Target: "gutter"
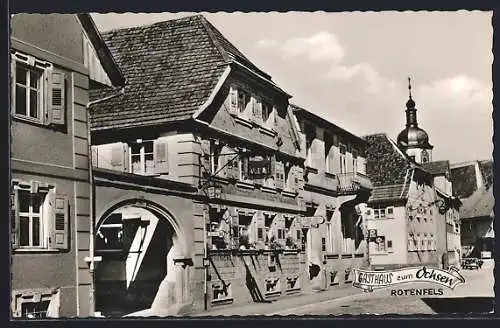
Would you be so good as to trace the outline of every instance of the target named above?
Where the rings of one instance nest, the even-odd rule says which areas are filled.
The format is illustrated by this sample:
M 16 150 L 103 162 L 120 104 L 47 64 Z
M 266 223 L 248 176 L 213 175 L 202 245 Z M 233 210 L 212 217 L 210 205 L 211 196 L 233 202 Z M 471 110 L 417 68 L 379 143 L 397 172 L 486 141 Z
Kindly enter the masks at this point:
M 90 297 L 90 313 L 95 313 L 95 278 L 94 273 L 96 260 L 100 260 L 95 257 L 95 180 L 92 162 L 93 162 L 92 155 L 91 130 L 91 124 L 90 120 L 91 106 L 111 99 L 123 95 L 125 92 L 125 86 L 121 86 L 120 90 L 115 94 L 99 99 L 87 103 L 86 108 L 88 114 L 87 121 L 87 132 L 88 154 L 89 167 L 88 172 L 89 172 L 90 194 L 89 193 L 90 201 L 90 229 L 89 252 L 89 258 L 84 259 L 89 263 L 89 271 L 91 276 Z

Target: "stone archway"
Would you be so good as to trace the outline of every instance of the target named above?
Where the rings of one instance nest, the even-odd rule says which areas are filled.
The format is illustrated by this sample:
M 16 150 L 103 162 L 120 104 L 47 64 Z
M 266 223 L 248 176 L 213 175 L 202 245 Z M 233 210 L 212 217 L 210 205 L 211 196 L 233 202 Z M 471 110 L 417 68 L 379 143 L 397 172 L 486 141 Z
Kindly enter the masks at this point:
M 142 200 L 129 200 L 116 203 L 102 214 L 97 224 L 95 236 L 96 255 L 102 257 L 102 261 L 97 267 L 95 272 L 96 288 L 96 310 L 106 316 L 121 316 L 146 310 L 153 310 L 164 313 L 169 308 L 185 302 L 184 291 L 187 277 L 179 266 L 176 266 L 176 260 L 183 257 L 185 247 L 183 235 L 173 216 L 160 206 L 151 202 Z

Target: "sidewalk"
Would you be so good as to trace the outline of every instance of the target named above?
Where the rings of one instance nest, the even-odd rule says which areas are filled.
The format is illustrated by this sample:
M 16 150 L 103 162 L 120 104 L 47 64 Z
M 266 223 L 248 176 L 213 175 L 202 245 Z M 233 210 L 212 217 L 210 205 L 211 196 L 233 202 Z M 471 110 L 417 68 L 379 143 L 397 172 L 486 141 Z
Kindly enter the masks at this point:
M 219 308 L 214 308 L 210 310 L 197 313 L 192 313 L 186 315 L 190 316 L 206 316 L 210 317 L 215 316 L 226 316 L 269 315 L 284 310 L 304 306 L 315 303 L 323 302 L 348 296 L 359 295 L 363 294 L 363 291 L 350 285 L 335 288 L 335 289 L 298 295 L 293 295 L 286 297 L 284 297 L 271 303 L 250 303 L 234 305 L 234 306 L 229 305 Z

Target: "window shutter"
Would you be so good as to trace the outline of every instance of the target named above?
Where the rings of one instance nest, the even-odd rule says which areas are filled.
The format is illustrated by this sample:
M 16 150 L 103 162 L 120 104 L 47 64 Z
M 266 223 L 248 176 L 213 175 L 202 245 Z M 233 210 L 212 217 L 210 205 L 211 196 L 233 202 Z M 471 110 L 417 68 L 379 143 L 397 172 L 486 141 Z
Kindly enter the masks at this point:
M 253 98 L 252 101 L 252 108 L 253 120 L 258 123 L 262 123 L 262 104 L 260 100 L 256 98 Z
M 67 195 L 57 194 L 55 196 L 53 216 L 52 231 L 52 238 L 50 238 L 49 243 L 50 248 L 58 249 L 63 250 L 67 250 L 69 243 L 69 201 Z
M 93 146 L 91 147 L 92 153 L 91 152 L 92 160 L 92 166 L 97 167 L 98 167 L 98 148 L 97 146 Z
M 202 155 L 210 155 L 210 140 L 204 139 L 206 140 L 201 140 L 200 144 L 201 150 Z
M 241 175 L 243 180 L 249 179 L 248 178 L 248 162 L 249 158 L 248 155 L 243 155 L 242 160 L 242 173 Z
M 128 145 L 123 143 L 117 143 L 112 146 L 111 151 L 111 158 L 110 163 L 113 169 L 113 170 L 122 171 L 129 171 L 124 168 L 126 168 L 125 163 L 125 155 L 124 144 L 128 149 Z M 128 156 L 127 158 L 127 164 L 128 162 Z
M 234 175 L 234 167 L 235 163 L 234 159 L 233 159 L 235 155 L 230 154 L 232 155 L 227 154 L 226 156 L 225 154 L 226 159 L 225 163 L 226 163 L 225 169 L 226 173 L 226 177 L 229 179 L 233 179 L 237 178 Z
M 275 184 L 277 189 L 283 189 L 284 187 L 284 166 L 283 162 L 277 161 L 275 161 L 274 163 L 275 169 L 274 167 L 275 175 Z
M 129 145 L 126 143 L 121 143 L 122 149 L 122 159 L 123 171 L 126 172 L 130 172 L 130 162 L 129 149 Z
M 164 139 L 160 138 L 160 139 L 155 140 L 154 150 L 155 172 L 158 174 L 168 174 L 169 172 L 168 153 L 168 141 Z
M 233 173 L 234 179 L 239 180 L 240 174 L 240 169 L 239 165 L 240 159 L 241 154 L 236 155 L 238 156 L 234 155 L 235 158 L 233 160 Z
M 49 88 L 48 103 L 50 123 L 57 125 L 65 125 L 65 78 L 64 73 L 57 71 L 51 71 L 49 79 L 50 79 Z
M 10 99 L 11 109 L 12 113 L 15 113 L 16 107 L 15 98 L 16 100 L 15 93 L 16 85 L 15 87 L 16 75 L 16 61 L 14 57 L 12 55 L 11 57 L 11 75 L 10 73 L 11 81 L 11 95 Z
M 295 166 L 291 164 L 291 165 L 288 178 L 288 186 L 290 190 L 295 191 L 296 189 L 296 181 L 295 176 L 296 168 Z
M 11 239 L 12 247 L 13 249 L 18 247 L 19 245 L 19 224 L 18 195 L 18 191 L 15 187 L 11 192 Z
M 238 104 L 237 89 L 233 87 L 230 88 L 229 99 L 229 112 L 232 114 L 237 114 L 238 112 Z

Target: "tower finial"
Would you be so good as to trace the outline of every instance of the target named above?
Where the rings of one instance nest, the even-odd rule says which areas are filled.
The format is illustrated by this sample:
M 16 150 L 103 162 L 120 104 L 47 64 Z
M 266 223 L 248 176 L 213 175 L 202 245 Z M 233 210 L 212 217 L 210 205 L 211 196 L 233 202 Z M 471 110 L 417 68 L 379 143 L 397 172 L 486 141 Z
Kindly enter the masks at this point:
M 409 75 L 408 80 L 408 85 L 409 95 L 409 99 L 412 100 L 411 89 L 411 78 Z

